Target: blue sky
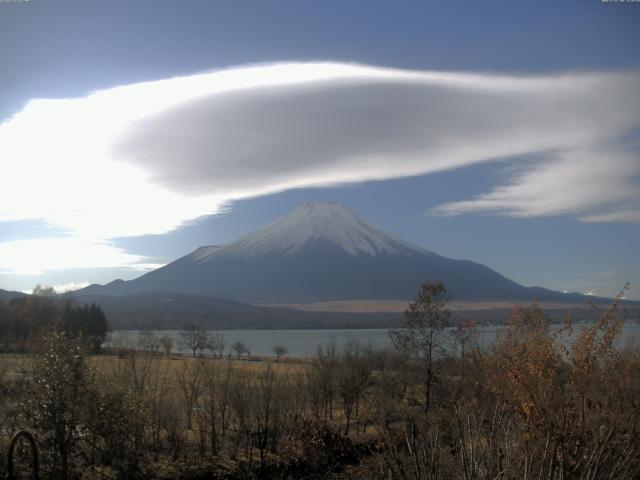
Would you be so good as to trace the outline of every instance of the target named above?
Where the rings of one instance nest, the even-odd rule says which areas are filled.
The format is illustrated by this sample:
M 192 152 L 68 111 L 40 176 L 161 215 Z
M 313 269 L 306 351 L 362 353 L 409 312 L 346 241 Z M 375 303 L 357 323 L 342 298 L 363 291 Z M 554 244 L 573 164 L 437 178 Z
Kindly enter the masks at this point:
M 200 245 L 225 243 L 311 199 L 342 202 L 372 223 L 443 255 L 480 261 L 523 284 L 612 296 L 627 280 L 632 283 L 631 297 L 640 298 L 638 119 L 640 4 L 591 1 L 542 2 L 434 2 L 200 1 L 106 2 L 32 0 L 0 4 L 0 160 L 6 181 L 0 207 L 0 288 L 26 290 L 38 283 L 54 285 L 80 284 L 128 278 L 187 253 Z M 236 80 L 251 78 L 247 91 L 193 97 L 195 91 L 223 78 L 217 72 L 223 69 Z M 131 129 L 109 138 L 108 158 L 91 148 L 105 139 L 94 131 L 101 127 L 116 129 L 125 116 Z M 141 98 L 165 99 L 171 94 L 178 100 L 159 111 L 144 110 Z M 367 115 L 368 106 L 395 122 L 391 125 Z M 284 62 L 276 71 L 240 67 Z M 184 79 L 157 86 L 145 84 L 178 76 Z M 278 86 L 264 86 L 268 75 L 275 75 Z M 291 121 L 305 121 L 291 136 Z M 215 149 L 217 158 L 210 162 L 207 146 Z M 96 91 L 108 92 L 100 100 L 89 96 Z M 219 125 L 220 139 L 206 125 Z M 203 150 L 189 150 L 203 138 Z M 35 99 L 59 99 L 54 102 L 29 102 Z

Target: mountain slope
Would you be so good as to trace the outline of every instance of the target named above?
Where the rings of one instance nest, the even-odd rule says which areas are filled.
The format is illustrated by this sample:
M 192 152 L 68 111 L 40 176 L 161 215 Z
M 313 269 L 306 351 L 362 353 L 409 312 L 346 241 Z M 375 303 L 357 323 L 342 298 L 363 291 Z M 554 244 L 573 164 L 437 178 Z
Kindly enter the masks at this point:
M 443 281 L 455 299 L 576 301 L 580 295 L 568 295 L 539 288 L 525 288 L 485 266 L 471 261 L 446 258 L 397 238 L 370 225 L 344 206 L 333 203 L 315 202 L 303 205 L 267 226 L 224 246 L 201 247 L 189 255 L 131 281 L 117 281 L 104 286 L 93 285 L 76 293 L 83 294 L 126 295 L 157 291 L 166 291 L 223 298 L 252 303 L 279 303 L 353 299 L 413 299 L 420 284 L 427 281 Z
M 20 298 L 28 295 L 23 293 L 14 291 L 9 291 L 0 289 L 0 301 L 4 301 L 6 302 L 11 300 L 15 298 Z

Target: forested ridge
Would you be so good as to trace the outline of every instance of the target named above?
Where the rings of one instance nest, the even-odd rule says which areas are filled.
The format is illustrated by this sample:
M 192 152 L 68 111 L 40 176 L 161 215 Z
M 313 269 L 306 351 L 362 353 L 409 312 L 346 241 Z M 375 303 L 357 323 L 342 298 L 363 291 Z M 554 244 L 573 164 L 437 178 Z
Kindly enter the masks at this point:
M 19 352 L 38 351 L 42 346 L 44 337 L 49 333 L 55 331 L 65 332 L 69 337 L 78 338 L 88 343 L 95 354 L 99 352 L 108 332 L 108 326 L 107 319 L 101 307 L 93 303 L 85 304 L 79 304 L 70 298 L 56 295 L 52 289 L 37 287 L 32 295 L 27 295 L 12 299 L 7 302 L 0 301 L 0 348 L 5 352 Z

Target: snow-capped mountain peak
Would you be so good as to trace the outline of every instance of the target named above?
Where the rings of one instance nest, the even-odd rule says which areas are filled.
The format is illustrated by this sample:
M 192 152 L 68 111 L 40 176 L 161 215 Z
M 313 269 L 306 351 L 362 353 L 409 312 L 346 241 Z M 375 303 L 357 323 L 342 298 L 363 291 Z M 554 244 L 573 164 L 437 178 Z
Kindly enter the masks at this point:
M 259 304 L 300 303 L 360 299 L 410 299 L 420 284 L 441 280 L 457 299 L 525 300 L 533 298 L 566 302 L 570 295 L 538 288 L 527 288 L 512 281 L 483 265 L 470 261 L 449 259 L 415 246 L 372 226 L 346 207 L 335 203 L 314 202 L 302 205 L 266 226 L 224 246 L 201 247 L 190 254 L 134 280 L 117 282 L 104 286 L 88 286 L 82 294 L 115 295 L 129 295 L 152 292 L 174 292 L 191 295 L 206 296 Z
M 396 255 L 416 251 L 425 254 L 427 251 L 395 237 L 374 227 L 359 217 L 351 210 L 341 204 L 329 202 L 310 202 L 299 206 L 290 213 L 279 218 L 265 227 L 250 233 L 235 242 L 211 251 L 200 249 L 198 260 L 205 261 L 212 257 L 229 256 L 248 258 L 262 255 L 275 254 L 288 255 L 298 252 L 306 245 L 316 242 L 327 242 L 339 247 L 351 255 L 367 255 L 374 256 L 383 254 Z

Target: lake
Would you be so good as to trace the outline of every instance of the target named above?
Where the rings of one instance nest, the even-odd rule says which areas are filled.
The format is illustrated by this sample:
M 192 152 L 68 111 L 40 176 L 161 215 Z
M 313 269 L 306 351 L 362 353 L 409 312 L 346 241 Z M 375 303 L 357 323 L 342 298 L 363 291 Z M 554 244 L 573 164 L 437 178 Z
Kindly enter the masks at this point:
M 390 346 L 390 342 L 387 329 L 328 329 L 326 330 L 218 330 L 211 333 L 218 333 L 223 335 L 227 345 L 225 355 L 232 350 L 230 346 L 237 341 L 241 341 L 250 348 L 251 355 L 262 356 L 273 356 L 273 346 L 281 345 L 288 349 L 288 356 L 307 357 L 315 355 L 318 346 L 334 343 L 340 351 L 350 340 L 356 340 L 365 346 L 371 346 L 375 348 L 384 348 Z M 116 344 L 122 342 L 132 346 L 137 344 L 141 331 L 113 331 L 108 344 Z M 478 326 L 478 342 L 484 348 L 491 344 L 496 337 L 497 332 L 504 327 L 491 325 Z M 617 345 L 622 345 L 626 342 L 640 340 L 640 324 L 628 321 L 624 325 L 621 336 L 617 341 Z M 169 330 L 151 332 L 158 338 L 165 336 L 172 338 L 173 342 L 173 352 L 178 353 L 192 353 L 181 345 L 180 331 Z M 447 335 L 448 348 L 452 347 L 453 343 Z M 573 325 L 576 330 L 584 327 L 584 324 Z M 552 329 L 560 327 L 557 325 L 552 325 Z

